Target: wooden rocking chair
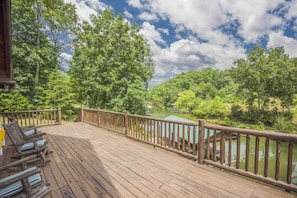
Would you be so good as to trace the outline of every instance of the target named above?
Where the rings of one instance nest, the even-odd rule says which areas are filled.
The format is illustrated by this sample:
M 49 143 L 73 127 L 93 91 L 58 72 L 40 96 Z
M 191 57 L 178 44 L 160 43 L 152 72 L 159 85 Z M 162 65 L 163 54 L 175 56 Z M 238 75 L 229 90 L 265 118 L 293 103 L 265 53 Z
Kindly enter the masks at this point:
M 41 159 L 44 164 L 50 161 L 46 157 L 46 155 L 50 154 L 53 152 L 49 150 L 46 144 L 47 143 L 46 139 L 42 139 L 42 137 L 38 136 L 32 137 L 28 139 L 26 139 L 21 135 L 20 128 L 17 126 L 15 121 L 14 121 L 7 124 L 3 124 L 3 126 L 6 131 L 6 132 L 12 143 L 12 146 L 16 149 L 17 153 L 18 154 L 12 157 L 19 158 L 25 157 L 32 154 L 37 154 L 41 157 L 39 159 L 40 161 Z
M 34 166 L 29 168 L 25 168 L 24 164 L 28 161 L 34 160 L 33 159 L 37 156 L 33 155 L 32 155 L 27 157 L 5 165 L 1 167 L 0 166 L 0 171 L 3 171 L 17 165 L 22 165 L 24 169 L 21 171 L 16 173 L 0 179 L 0 197 L 11 197 L 15 196 L 22 197 L 28 197 L 33 198 L 42 197 L 49 193 L 50 191 L 49 184 L 45 183 L 42 179 L 42 177 L 38 168 Z
M 24 139 L 29 139 L 42 136 L 47 134 L 42 132 L 41 132 L 40 128 L 37 127 L 33 125 L 28 126 L 24 127 L 20 127 L 17 121 L 14 117 L 8 117 L 8 120 L 12 123 L 14 123 L 16 128 L 18 128 L 20 129 L 16 131 L 19 132 Z

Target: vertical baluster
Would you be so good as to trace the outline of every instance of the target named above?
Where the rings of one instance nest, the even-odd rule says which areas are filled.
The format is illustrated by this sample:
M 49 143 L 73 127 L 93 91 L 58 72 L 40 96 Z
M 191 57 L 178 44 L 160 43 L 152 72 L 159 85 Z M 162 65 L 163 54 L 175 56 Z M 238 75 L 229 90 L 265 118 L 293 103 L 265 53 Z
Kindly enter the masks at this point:
M 187 125 L 187 141 L 188 143 L 187 148 L 188 146 L 187 152 L 190 153 L 191 149 L 191 140 L 190 135 L 191 137 L 190 131 L 190 127 L 191 126 Z
M 196 132 L 197 130 L 196 131 L 197 126 L 194 126 L 192 127 L 193 129 L 192 133 L 193 131 L 193 140 L 192 144 L 193 150 L 193 154 L 196 155 L 197 154 L 196 151 L 196 144 L 197 146 L 196 138 L 196 134 L 197 136 Z
M 210 158 L 210 131 L 208 127 L 207 132 L 207 142 L 206 149 L 207 147 L 206 151 L 206 155 L 208 161 Z
M 181 143 L 180 138 L 180 125 L 177 130 L 178 130 L 177 135 L 178 133 L 177 138 L 177 149 L 180 150 L 181 148 L 180 147 Z M 183 127 L 183 126 L 182 125 L 182 127 Z
M 225 161 L 225 135 L 223 131 L 221 131 L 221 135 L 220 148 L 220 161 L 222 165 Z
M 270 146 L 269 141 L 270 141 L 268 137 L 267 136 L 265 143 L 265 154 L 264 169 L 264 177 L 267 177 L 268 175 L 268 169 L 269 155 L 269 144 Z
M 291 142 L 289 142 L 288 149 L 288 160 L 287 175 L 287 183 L 290 184 L 291 184 L 292 180 L 292 169 L 293 153 L 293 143 Z
M 175 138 L 180 136 L 179 135 L 178 133 L 177 136 L 176 135 L 176 124 L 171 123 L 173 126 L 172 134 L 173 138 L 172 143 L 173 144 L 173 148 L 175 148 L 176 140 L 177 139 Z
M 167 133 L 167 129 L 168 127 L 167 126 L 168 122 L 162 122 L 162 126 L 163 136 L 162 140 L 165 147 L 166 146 L 168 145 L 168 138 L 166 137 L 168 137 Z
M 168 126 L 169 138 L 169 147 L 172 147 L 173 137 L 172 132 L 171 134 L 172 128 L 172 126 L 170 122 L 168 122 Z
M 27 116 L 28 112 L 24 112 L 25 126 L 28 126 L 27 120 Z
M 228 134 L 228 165 L 230 168 L 232 161 L 232 135 L 230 131 Z
M 280 140 L 277 140 L 276 143 L 276 158 L 275 173 L 275 180 L 279 180 L 279 176 L 280 164 Z
M 185 152 L 185 125 L 183 125 L 182 134 L 182 151 Z
M 159 140 L 160 136 L 160 125 L 159 127 L 160 124 L 158 120 L 157 122 L 157 144 L 161 143 L 160 142 Z
M 216 141 L 217 137 L 216 139 L 217 133 L 216 135 L 217 131 L 215 130 L 214 129 L 213 140 L 213 160 L 216 161 L 217 161 L 217 157 L 216 152 L 217 148 L 216 150 L 216 143 L 217 139 Z
M 236 161 L 236 168 L 239 169 L 240 165 L 240 152 L 241 148 L 240 150 L 241 142 L 241 137 L 239 132 L 237 135 L 237 144 L 236 148 L 237 146 Z
M 148 124 L 149 120 L 147 119 L 145 119 L 145 141 L 148 141 L 149 139 L 149 137 L 148 130 L 149 132 L 148 128 Z
M 149 128 L 150 136 L 150 142 L 152 142 L 152 138 L 154 138 L 152 136 L 153 130 L 154 132 L 153 127 L 153 120 L 149 120 L 149 124 L 150 130 Z
M 255 156 L 254 163 L 254 174 L 258 174 L 258 169 L 259 155 L 259 136 L 256 136 L 255 149 L 255 153 L 254 158 Z
M 249 169 L 249 161 L 250 147 L 250 136 L 248 135 L 246 135 L 246 152 L 245 156 L 246 154 L 245 158 L 246 156 L 245 165 L 245 171 L 248 171 Z

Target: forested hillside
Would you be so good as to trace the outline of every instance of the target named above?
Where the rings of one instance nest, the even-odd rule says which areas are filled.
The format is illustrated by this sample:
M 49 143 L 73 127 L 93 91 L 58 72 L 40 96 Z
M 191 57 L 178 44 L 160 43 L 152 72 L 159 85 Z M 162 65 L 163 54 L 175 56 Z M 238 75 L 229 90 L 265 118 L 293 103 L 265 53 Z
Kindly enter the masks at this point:
M 218 120 L 220 124 L 233 125 L 234 121 L 239 121 L 243 123 L 249 123 L 258 125 L 258 129 L 267 126 L 273 127 L 279 130 L 291 131 L 295 128 L 293 123 L 296 112 L 295 108 L 297 96 L 296 93 L 297 77 L 297 58 L 291 58 L 287 55 L 282 47 L 269 50 L 268 51 L 257 46 L 248 54 L 247 59 L 240 59 L 234 62 L 233 68 L 225 71 L 220 71 L 209 68 L 204 69 L 201 71 L 194 71 L 181 74 L 160 85 L 153 87 L 150 91 L 151 104 L 153 108 L 153 112 L 157 112 L 172 108 L 178 109 L 183 112 L 188 112 L 193 114 L 200 118 L 214 119 Z

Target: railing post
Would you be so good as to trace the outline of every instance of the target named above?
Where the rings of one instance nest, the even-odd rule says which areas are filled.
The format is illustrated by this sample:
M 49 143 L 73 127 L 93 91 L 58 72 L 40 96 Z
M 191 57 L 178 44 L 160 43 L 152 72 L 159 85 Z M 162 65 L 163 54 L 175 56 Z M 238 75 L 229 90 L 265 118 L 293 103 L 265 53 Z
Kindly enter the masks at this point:
M 100 111 L 101 110 L 97 109 L 97 125 L 99 128 L 101 123 L 100 122 Z
M 61 116 L 62 118 L 61 113 L 61 108 L 58 108 L 58 124 L 61 125 L 62 123 L 62 119 Z
M 80 112 L 81 118 L 81 122 L 85 121 L 84 120 L 84 112 L 83 114 L 84 110 L 83 112 L 83 107 L 81 107 L 81 114 Z
M 128 133 L 128 114 L 126 110 L 124 115 L 125 129 L 125 134 L 127 137 Z
M 198 144 L 198 150 L 197 155 L 198 153 L 198 158 L 197 162 L 200 164 L 203 164 L 204 154 L 204 120 L 199 120 L 199 129 Z

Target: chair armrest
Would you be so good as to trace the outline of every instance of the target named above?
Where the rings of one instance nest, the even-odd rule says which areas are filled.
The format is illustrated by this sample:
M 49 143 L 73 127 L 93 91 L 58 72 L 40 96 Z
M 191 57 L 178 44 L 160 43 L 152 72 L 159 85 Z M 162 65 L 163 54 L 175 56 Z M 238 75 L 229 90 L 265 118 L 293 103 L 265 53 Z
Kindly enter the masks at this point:
M 40 128 L 38 127 L 33 124 L 32 125 L 21 127 L 21 128 L 23 131 L 35 129 Z
M 24 136 L 24 140 L 28 141 L 32 140 L 30 141 L 37 139 L 43 139 L 42 135 L 43 136 L 47 134 L 45 133 L 40 133 L 36 134 L 28 136 Z
M 10 163 L 4 165 L 0 167 L 0 171 L 5 170 L 10 168 L 24 163 L 36 158 L 36 155 L 31 155 L 27 157 L 26 157 Z
M 7 186 L 13 183 L 21 180 L 24 179 L 28 178 L 28 177 L 41 172 L 37 167 L 32 167 L 28 168 L 15 174 L 8 176 L 2 179 L 0 179 L 0 188 L 6 187 Z

